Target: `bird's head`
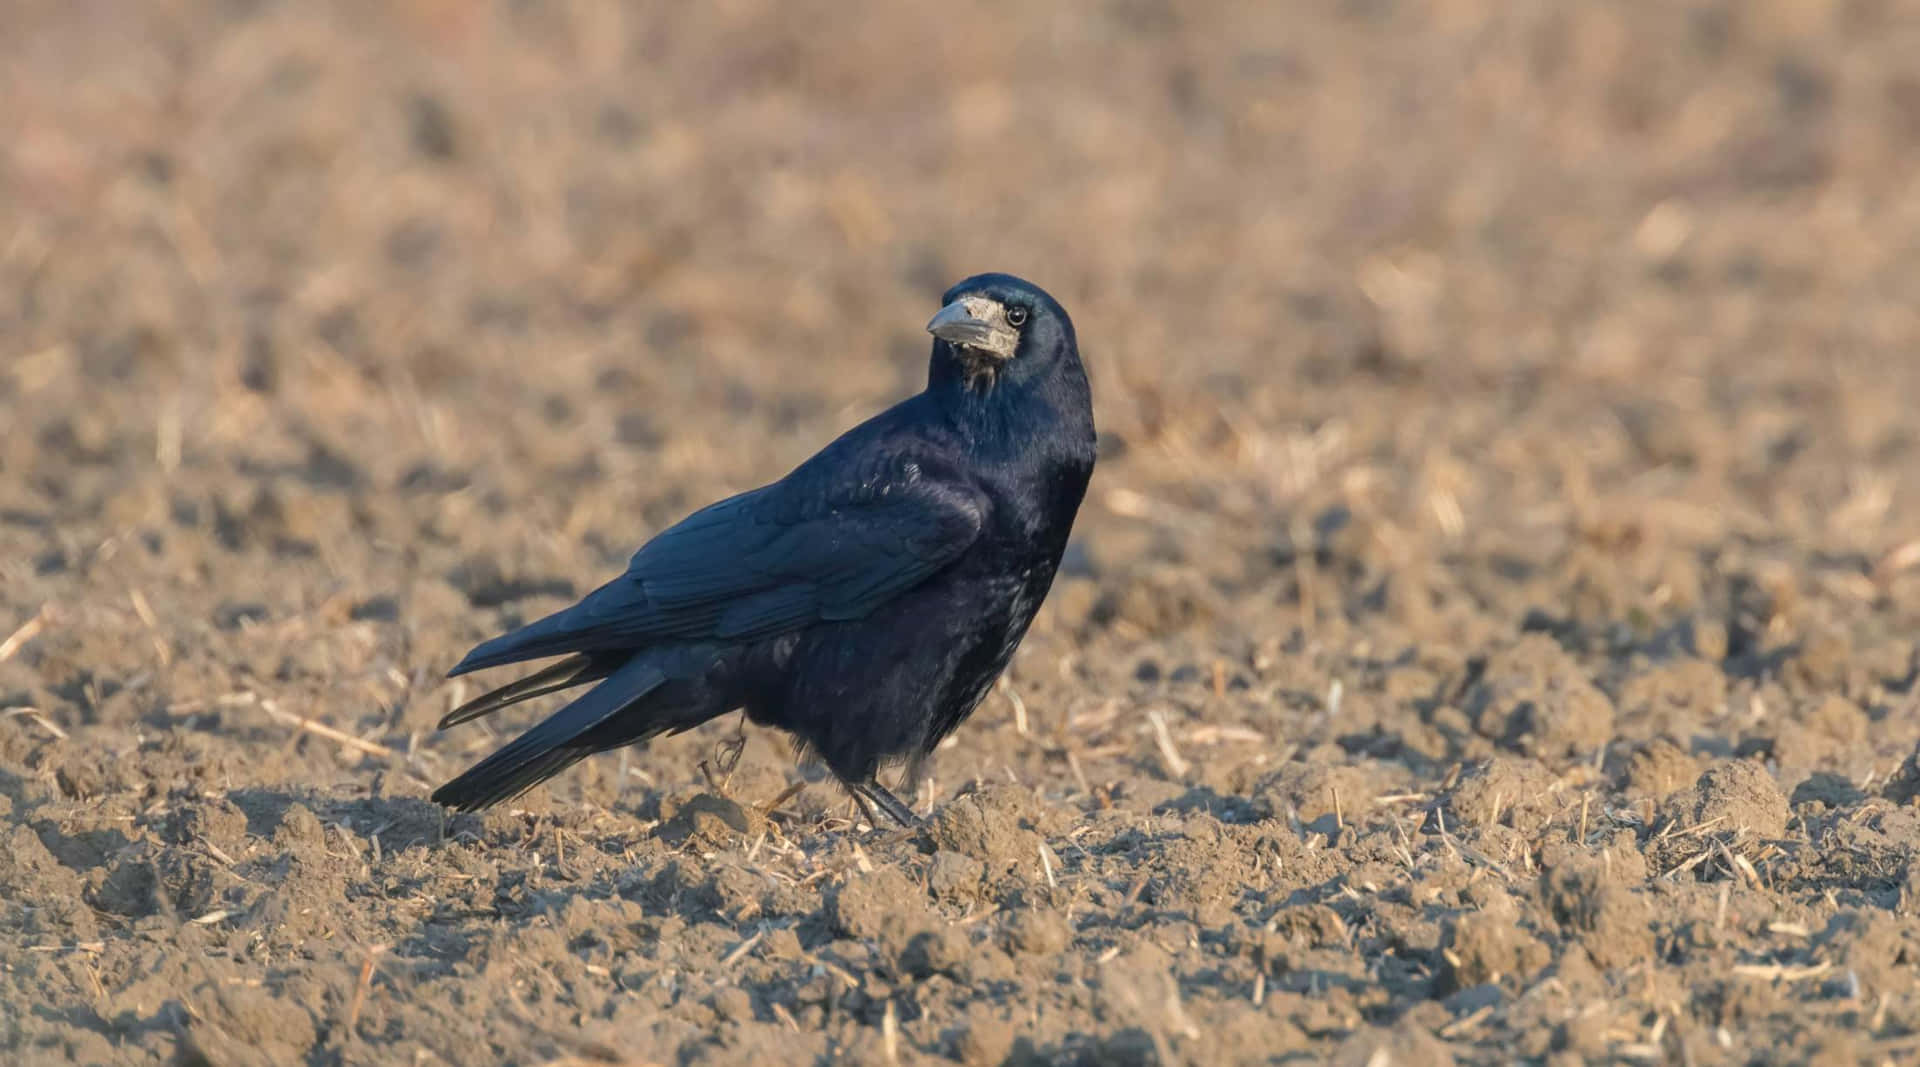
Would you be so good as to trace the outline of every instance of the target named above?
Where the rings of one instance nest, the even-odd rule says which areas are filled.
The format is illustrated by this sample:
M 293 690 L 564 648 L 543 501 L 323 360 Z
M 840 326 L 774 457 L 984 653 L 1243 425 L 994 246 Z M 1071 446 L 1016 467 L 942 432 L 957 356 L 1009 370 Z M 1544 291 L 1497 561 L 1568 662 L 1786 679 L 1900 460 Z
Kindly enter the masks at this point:
M 981 274 L 957 283 L 942 296 L 943 306 L 926 327 L 933 337 L 933 376 L 951 375 L 973 390 L 991 388 L 1003 381 L 1032 381 L 1052 372 L 1061 360 L 1078 361 L 1074 328 L 1064 309 L 1042 289 L 1019 278 L 1003 274 Z

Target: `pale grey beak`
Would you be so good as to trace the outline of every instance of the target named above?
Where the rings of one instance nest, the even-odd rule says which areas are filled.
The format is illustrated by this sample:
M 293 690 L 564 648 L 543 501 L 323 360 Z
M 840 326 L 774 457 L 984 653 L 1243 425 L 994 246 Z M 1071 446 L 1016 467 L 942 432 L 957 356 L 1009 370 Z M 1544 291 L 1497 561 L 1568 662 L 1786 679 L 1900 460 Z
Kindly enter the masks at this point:
M 944 307 L 931 319 L 926 328 L 929 334 L 953 344 L 991 351 L 995 346 L 995 330 L 991 324 L 973 317 L 965 301 L 957 301 Z

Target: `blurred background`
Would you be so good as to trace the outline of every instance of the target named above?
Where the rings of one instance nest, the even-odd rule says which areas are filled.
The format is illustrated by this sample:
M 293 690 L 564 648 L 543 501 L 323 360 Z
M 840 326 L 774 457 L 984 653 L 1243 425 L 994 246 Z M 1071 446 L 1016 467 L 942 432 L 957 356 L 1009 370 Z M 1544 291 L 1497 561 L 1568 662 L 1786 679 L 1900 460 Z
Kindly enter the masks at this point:
M 0 728 L 0 791 L 25 819 L 158 818 L 141 804 L 185 781 L 322 805 L 375 788 L 414 797 L 499 739 L 430 729 L 461 689 L 439 677 L 468 645 L 599 584 L 649 535 L 706 501 L 774 479 L 852 423 L 920 387 L 938 294 L 969 273 L 1008 270 L 1050 289 L 1074 316 L 1094 383 L 1103 454 L 1064 574 L 1013 675 L 1026 704 L 993 698 L 943 763 L 942 782 L 1014 776 L 1090 805 L 1089 781 L 1145 811 L 1175 792 L 1137 708 L 1161 703 L 1206 786 L 1230 797 L 1297 752 L 1403 797 L 1437 789 L 1460 761 L 1515 750 L 1636 804 L 1656 740 L 1690 784 L 1696 757 L 1763 756 L 1781 783 L 1884 783 L 1920 728 L 1913 643 L 1920 606 L 1920 12 L 1903 0 L 1330 0 L 1277 4 L 1128 1 L 951 5 L 735 0 L 690 5 L 438 0 L 8 0 L 0 9 L 0 642 L 0 708 L 33 708 Z M 1508 718 L 1455 709 L 1485 660 L 1535 629 L 1559 640 L 1542 677 L 1575 677 L 1606 713 Z M 592 760 L 553 789 L 654 818 L 659 787 L 692 788 L 711 737 L 691 737 L 627 764 Z M 759 758 L 772 796 L 789 767 L 772 745 Z M 114 852 L 61 860 L 99 883 Z M 1092 746 L 1068 774 L 1062 738 Z
M 1114 2 L 942 8 L 728 0 L 694 9 L 595 3 L 22 2 L 0 15 L 0 361 L 0 504 L 40 514 L 50 476 L 66 509 L 114 501 L 118 522 L 167 521 L 169 493 L 244 512 L 252 486 L 307 497 L 316 556 L 345 566 L 353 521 L 337 490 L 464 485 L 504 493 L 534 540 L 604 538 L 610 554 L 697 498 L 767 480 L 850 420 L 918 387 L 927 310 L 946 284 L 981 269 L 1016 271 L 1055 291 L 1079 321 L 1110 442 L 1096 497 L 1121 510 L 1195 509 L 1239 535 L 1337 502 L 1449 551 L 1621 521 L 1685 539 L 1742 530 L 1819 535 L 1840 551 L 1886 551 L 1891 508 L 1912 509 L 1909 415 L 1920 269 L 1920 19 L 1886 0 L 1595 4 L 1360 1 L 1281 5 Z

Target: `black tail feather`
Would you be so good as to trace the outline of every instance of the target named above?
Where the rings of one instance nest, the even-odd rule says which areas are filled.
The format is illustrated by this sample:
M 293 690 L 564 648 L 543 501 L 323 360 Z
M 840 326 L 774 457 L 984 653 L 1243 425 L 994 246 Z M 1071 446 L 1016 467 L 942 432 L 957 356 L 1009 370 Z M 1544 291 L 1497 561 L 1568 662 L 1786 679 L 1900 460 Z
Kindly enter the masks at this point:
M 618 611 L 608 606 L 610 601 L 617 606 L 637 588 L 631 580 L 616 579 L 589 594 L 578 603 L 476 646 L 449 672 L 449 678 L 492 667 L 607 647 L 610 643 L 605 631 L 609 613 Z M 632 652 L 640 642 L 630 639 L 610 642 Z
M 513 753 L 510 746 L 439 788 L 431 797 L 434 801 L 461 812 L 473 812 L 513 799 L 589 755 L 590 750 L 561 748 L 532 753 Z M 503 756 L 513 756 L 511 766 L 501 761 Z
M 542 631 L 554 626 L 554 616 L 482 643 L 471 650 L 448 673 L 448 677 L 455 677 L 481 670 L 576 651 L 563 636 L 557 638 Z
M 585 757 L 604 748 L 635 741 L 669 727 L 671 722 L 621 732 L 613 739 L 598 730 L 608 720 L 635 707 L 668 680 L 665 674 L 642 658 L 634 658 L 611 673 L 606 680 L 433 793 L 432 800 L 461 811 L 477 810 L 515 797 Z
M 620 662 L 615 658 L 578 654 L 559 661 L 533 674 L 479 696 L 457 707 L 440 720 L 438 728 L 443 730 L 538 696 L 605 678 Z

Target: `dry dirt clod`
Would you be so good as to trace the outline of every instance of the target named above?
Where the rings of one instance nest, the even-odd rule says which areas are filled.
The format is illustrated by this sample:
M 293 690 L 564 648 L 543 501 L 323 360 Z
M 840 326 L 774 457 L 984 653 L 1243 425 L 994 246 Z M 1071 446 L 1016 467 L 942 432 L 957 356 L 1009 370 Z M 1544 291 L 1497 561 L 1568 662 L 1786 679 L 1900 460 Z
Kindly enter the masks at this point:
M 1006 936 L 1008 947 L 1012 950 L 1029 955 L 1050 956 L 1063 951 L 1072 940 L 1072 932 L 1062 916 L 1044 910 L 1029 909 L 1016 912 L 1006 924 Z
M 1256 810 L 1271 818 L 1287 818 L 1289 814 L 1307 824 L 1342 821 L 1348 811 L 1361 815 L 1367 813 L 1382 790 L 1382 782 L 1375 768 L 1354 765 L 1336 766 L 1314 763 L 1292 762 L 1271 773 L 1255 784 L 1252 794 Z
M 1599 749 L 1614 733 L 1614 704 L 1552 637 L 1534 633 L 1490 658 L 1474 688 L 1467 695 L 1463 707 L 1482 733 L 1518 751 L 1552 762 L 1581 756 Z
M 1718 665 L 1701 659 L 1686 658 L 1661 664 L 1628 679 L 1620 691 L 1618 702 L 1623 734 L 1630 736 L 1650 736 L 1689 737 L 1723 709 L 1728 693 L 1728 679 Z
M 866 873 L 851 874 L 829 898 L 828 917 L 835 931 L 846 937 L 869 940 L 879 938 L 895 923 L 917 924 L 926 917 L 925 891 L 896 868 L 887 865 Z
M 1634 751 L 1628 762 L 1627 787 L 1632 792 L 1655 799 L 1662 799 L 1695 783 L 1700 773 L 1699 762 L 1676 743 L 1663 737 L 1653 739 Z
M 964 903 L 976 899 L 980 894 L 986 874 L 986 867 L 981 861 L 969 855 L 943 849 L 933 855 L 928 872 L 928 891 L 936 899 L 953 903 Z
M 1018 1031 L 1012 1022 L 1001 1018 L 991 1010 L 975 1009 L 965 1017 L 955 1050 L 956 1058 L 969 1067 L 998 1067 L 1009 1062 L 1009 1058 L 1013 1052 Z
M 1765 768 L 1752 760 L 1724 760 L 1713 765 L 1700 775 L 1692 790 L 1671 798 L 1668 809 L 1680 826 L 1692 828 L 1710 827 L 1758 838 L 1778 838 L 1784 835 L 1791 815 L 1786 796 Z
M 1497 756 L 1464 772 L 1447 797 L 1447 810 L 1453 814 L 1455 824 L 1479 828 L 1504 825 L 1530 836 L 1538 833 L 1573 806 L 1573 796 L 1561 779 L 1535 760 L 1506 756 Z
M 316 1022 L 306 1008 L 263 988 L 210 982 L 193 991 L 194 1013 L 190 1015 L 187 1034 L 191 1049 L 204 1062 L 212 1064 L 235 1064 L 289 1061 L 314 1046 L 317 1036 Z
M 674 806 L 671 814 L 657 831 L 658 838 L 671 846 L 713 848 L 749 840 L 766 829 L 767 817 L 758 808 L 715 793 L 699 793 Z
M 1614 867 L 1598 856 L 1584 855 L 1558 866 L 1548 875 L 1544 888 L 1546 903 L 1556 920 L 1573 931 L 1596 965 L 1605 971 L 1643 962 L 1653 950 L 1652 908 L 1648 901 Z
M 1037 866 L 1041 838 L 1032 828 L 1032 801 L 1024 791 L 1011 787 L 996 787 L 952 801 L 934 814 L 924 830 L 936 848 L 965 855 L 983 864 L 991 877 L 998 877 L 1010 871 Z
M 248 823 L 245 813 L 231 801 L 223 797 L 183 800 L 171 815 L 169 836 L 175 844 L 190 847 L 197 843 L 208 846 L 230 858 L 244 853 Z
M 937 922 L 931 927 L 911 935 L 897 955 L 897 963 L 901 972 L 918 979 L 924 979 L 936 974 L 949 974 L 962 979 L 967 973 L 974 948 L 963 931 Z
M 1546 945 L 1518 925 L 1515 916 L 1470 915 L 1457 918 L 1450 927 L 1443 955 L 1450 967 L 1450 986 L 1455 991 L 1509 979 L 1525 983 L 1551 960 L 1552 952 Z

